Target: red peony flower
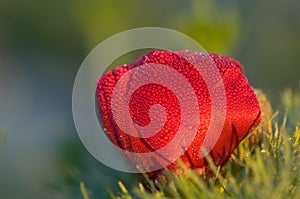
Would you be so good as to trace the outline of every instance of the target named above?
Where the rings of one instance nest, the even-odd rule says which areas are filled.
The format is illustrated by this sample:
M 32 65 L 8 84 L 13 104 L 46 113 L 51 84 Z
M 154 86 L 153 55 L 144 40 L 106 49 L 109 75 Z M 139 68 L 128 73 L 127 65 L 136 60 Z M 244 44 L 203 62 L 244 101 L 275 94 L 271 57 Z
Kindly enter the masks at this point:
M 172 90 L 164 85 L 153 83 L 145 84 L 134 89 L 128 101 L 128 115 L 125 114 L 118 118 L 113 117 L 117 114 L 113 110 L 113 93 L 118 82 L 127 72 L 143 65 L 156 64 L 160 64 L 177 71 L 188 81 L 196 96 L 199 107 L 199 115 L 195 118 L 190 118 L 191 122 L 198 121 L 196 128 L 196 134 L 191 144 L 184 151 L 179 158 L 166 166 L 171 170 L 175 170 L 177 160 L 180 159 L 190 168 L 201 169 L 207 165 L 205 158 L 198 156 L 211 121 L 212 107 L 211 95 L 204 79 L 201 75 L 186 58 L 192 59 L 199 54 L 187 51 L 176 52 L 154 51 L 149 53 L 130 65 L 118 67 L 114 70 L 108 72 L 102 76 L 98 82 L 96 94 L 97 102 L 97 110 L 99 113 L 99 119 L 109 138 L 114 145 L 126 151 L 143 154 L 157 151 L 172 141 L 178 132 L 182 121 L 182 113 L 180 101 L 178 97 Z M 224 165 L 241 140 L 258 125 L 261 120 L 259 104 L 253 90 L 244 75 L 241 65 L 236 61 L 230 58 L 216 55 L 211 53 L 201 53 L 206 56 L 196 60 L 197 64 L 212 64 L 206 59 L 211 59 L 217 68 L 222 78 L 226 96 L 226 109 L 224 125 L 219 137 L 216 138 L 216 143 L 210 152 L 211 157 L 216 165 Z M 135 129 L 128 127 L 131 132 L 125 132 L 120 126 L 119 122 L 126 123 L 130 118 L 137 126 L 145 127 L 153 122 L 152 127 L 158 132 L 149 136 L 136 136 L 139 134 L 134 134 Z M 123 81 L 123 87 L 119 87 L 118 93 L 120 100 L 125 100 L 125 96 L 133 90 L 133 82 L 138 83 L 135 76 L 131 75 Z M 186 100 L 191 99 L 191 94 L 181 87 L 176 88 Z M 165 112 L 164 114 L 158 114 L 150 108 L 158 104 L 163 107 Z M 152 70 L 152 74 L 144 73 L 145 77 L 150 75 L 154 76 L 161 71 Z M 158 156 L 157 160 L 153 160 L 160 164 L 160 158 L 164 158 Z M 215 78 L 208 73 L 206 78 Z M 162 126 L 157 125 L 163 120 L 165 120 Z M 131 159 L 124 155 L 124 158 L 131 162 Z M 184 132 L 184 136 L 188 136 L 188 131 Z M 166 152 L 172 154 L 173 149 Z M 171 77 L 166 77 L 166 81 L 170 79 Z M 158 173 L 154 171 L 154 177 Z

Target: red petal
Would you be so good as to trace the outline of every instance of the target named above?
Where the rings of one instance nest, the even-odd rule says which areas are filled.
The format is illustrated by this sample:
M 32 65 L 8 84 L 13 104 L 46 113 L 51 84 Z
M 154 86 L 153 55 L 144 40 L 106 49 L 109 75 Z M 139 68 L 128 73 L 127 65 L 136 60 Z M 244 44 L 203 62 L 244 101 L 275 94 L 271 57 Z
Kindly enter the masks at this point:
M 165 108 L 166 112 L 166 121 L 163 127 L 158 133 L 151 137 L 147 138 L 140 138 L 132 136 L 121 130 L 113 117 L 111 105 L 112 95 L 118 80 L 128 71 L 143 64 L 153 63 L 166 65 L 180 72 L 189 83 L 194 90 L 199 103 L 200 113 L 200 122 L 196 136 L 193 142 L 183 155 L 180 157 L 186 165 L 192 168 L 203 168 L 206 164 L 204 158 L 199 158 L 199 152 L 210 123 L 211 111 L 211 101 L 209 92 L 204 80 L 195 68 L 185 59 L 174 52 L 152 51 L 135 62 L 134 64 L 120 67 L 103 75 L 98 83 L 96 94 L 97 98 L 98 108 L 101 123 L 111 141 L 117 146 L 125 150 L 138 153 L 144 153 L 158 150 L 171 141 L 177 133 L 181 118 L 180 105 L 176 96 L 169 88 L 155 83 L 145 85 L 137 89 L 130 98 L 129 105 L 129 112 L 132 119 L 135 123 L 141 126 L 147 126 L 151 121 L 149 115 L 150 108 L 155 104 L 159 104 Z M 215 63 L 223 79 L 226 95 L 226 117 L 224 126 L 220 136 L 216 144 L 210 153 L 216 165 L 223 165 L 228 159 L 241 140 L 255 127 L 260 123 L 260 112 L 259 105 L 254 92 L 243 74 L 241 65 L 236 61 L 230 58 L 220 56 L 213 54 L 209 54 Z M 186 51 L 186 56 L 192 57 L 194 53 Z M 131 77 L 128 81 L 128 87 L 130 87 L 130 83 L 136 77 Z M 169 169 L 173 169 L 175 164 L 167 166 Z M 127 90 L 125 89 L 122 94 L 126 95 Z M 185 98 L 190 97 L 187 92 Z

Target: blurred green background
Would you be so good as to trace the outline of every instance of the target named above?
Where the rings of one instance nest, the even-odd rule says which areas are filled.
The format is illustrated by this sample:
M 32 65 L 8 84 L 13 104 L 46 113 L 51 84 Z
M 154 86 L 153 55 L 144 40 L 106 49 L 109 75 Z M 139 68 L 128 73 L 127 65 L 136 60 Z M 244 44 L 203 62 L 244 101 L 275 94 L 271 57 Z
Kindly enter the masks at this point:
M 185 33 L 201 43 L 207 51 L 234 57 L 242 63 L 250 83 L 255 87 L 263 89 L 268 95 L 275 107 L 282 91 L 287 87 L 298 89 L 300 76 L 299 56 L 300 52 L 300 1 L 293 0 L 237 1 L 213 0 L 161 1 L 157 0 L 147 1 L 131 0 L 125 1 L 103 0 L 99 1 L 59 0 L 46 1 L 30 0 L 26 1 L 16 0 L 0 0 L 0 139 L 0 177 L 0 199 L 21 198 L 82 198 L 78 189 L 80 180 L 85 182 L 95 198 L 108 198 L 106 187 L 116 192 L 117 181 L 121 180 L 129 187 L 136 182 L 130 175 L 115 171 L 102 165 L 91 156 L 80 142 L 73 123 L 71 106 L 72 88 L 76 73 L 85 57 L 98 43 L 111 36 L 125 30 L 138 27 L 153 26 L 169 28 Z M 121 60 L 130 62 L 134 60 L 138 53 L 132 53 Z

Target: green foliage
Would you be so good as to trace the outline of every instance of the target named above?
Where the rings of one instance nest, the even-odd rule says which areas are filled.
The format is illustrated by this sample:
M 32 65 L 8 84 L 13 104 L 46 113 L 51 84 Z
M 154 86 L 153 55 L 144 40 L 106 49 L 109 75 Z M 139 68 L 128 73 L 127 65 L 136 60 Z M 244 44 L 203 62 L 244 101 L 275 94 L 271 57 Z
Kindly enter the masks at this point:
M 89 199 L 87 191 L 83 182 L 80 183 L 80 188 L 83 198 L 84 199 Z
M 144 184 L 140 183 L 129 192 L 125 187 L 123 183 L 119 182 L 120 192 L 116 195 L 110 194 L 113 199 L 128 199 L 137 198 L 148 199 L 152 198 L 161 199 L 177 199 L 185 198 L 189 199 L 196 198 L 244 198 L 248 199 L 257 198 L 270 198 L 274 199 L 289 198 L 299 198 L 300 192 L 300 130 L 297 126 L 292 130 L 287 127 L 287 119 L 289 115 L 286 116 L 280 124 L 273 119 L 276 114 L 268 120 L 262 123 L 255 131 L 259 131 L 263 134 L 260 146 L 249 145 L 248 141 L 249 136 L 241 143 L 224 168 L 214 166 L 210 158 L 207 159 L 210 164 L 211 170 L 210 178 L 206 175 L 200 175 L 189 169 L 182 164 L 183 174 L 171 174 L 169 171 L 165 171 L 165 175 L 168 180 L 156 182 L 148 180 L 148 183 Z M 292 113 L 299 111 L 300 103 L 298 99 L 299 95 L 287 90 L 283 96 L 283 103 L 289 106 L 289 110 L 293 110 Z M 293 118 L 300 122 L 299 115 L 293 114 Z
M 132 28 L 140 27 L 155 26 L 174 29 L 184 33 L 190 36 L 196 40 L 208 51 L 218 53 L 226 53 L 231 52 L 237 43 L 240 32 L 240 22 L 237 7 L 230 3 L 222 4 L 207 0 L 197 1 L 199 0 L 178 1 L 175 3 L 172 1 L 161 1 L 157 0 L 151 1 L 145 1 L 141 4 L 136 0 L 129 2 L 123 3 L 119 1 L 110 1 L 106 0 L 98 1 L 93 0 L 88 3 L 76 0 L 69 5 L 70 18 L 73 20 L 84 40 L 85 45 L 89 48 L 93 48 L 100 41 L 119 32 Z M 147 9 L 154 5 L 156 9 Z M 126 10 L 131 12 L 123 12 Z
M 283 92 L 282 97 L 282 101 L 287 113 L 288 119 L 290 119 L 292 124 L 299 126 L 300 124 L 300 92 L 294 93 L 293 93 L 291 89 L 287 89 Z
M 190 8 L 189 13 L 183 16 L 180 16 L 178 20 L 179 22 L 179 26 L 182 30 L 182 31 L 196 40 L 209 52 L 214 52 L 220 54 L 224 54 L 232 53 L 239 39 L 240 31 L 240 24 L 239 17 L 236 6 L 229 3 L 231 2 L 226 2 L 226 5 L 218 4 L 216 2 L 207 0 L 200 1 L 196 0 L 189 0 Z

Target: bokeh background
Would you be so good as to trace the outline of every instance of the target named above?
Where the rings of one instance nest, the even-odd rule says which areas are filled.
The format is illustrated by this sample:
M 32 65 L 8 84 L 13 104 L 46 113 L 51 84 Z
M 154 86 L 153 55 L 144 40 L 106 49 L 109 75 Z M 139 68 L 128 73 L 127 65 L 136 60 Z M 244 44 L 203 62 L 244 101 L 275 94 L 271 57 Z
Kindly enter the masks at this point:
M 138 27 L 153 26 L 169 28 L 185 33 L 201 43 L 206 50 L 235 58 L 243 64 L 246 75 L 252 85 L 265 91 L 276 109 L 282 91 L 286 88 L 298 89 L 300 76 L 300 1 L 294 0 L 239 1 L 211 0 L 188 0 L 184 1 L 164 0 L 141 1 L 137 0 L 120 1 L 110 0 L 92 0 L 86 1 L 72 0 L 30 0 L 26 1 L 16 0 L 0 0 L 0 151 L 0 199 L 17 198 L 80 198 L 79 182 L 84 181 L 91 192 L 94 198 L 108 198 L 107 189 L 117 192 L 117 181 L 121 180 L 129 187 L 136 182 L 134 178 L 127 174 L 115 171 L 102 165 L 91 156 L 80 142 L 73 123 L 71 106 L 72 88 L 76 73 L 85 57 L 98 43 L 111 36 L 125 30 Z M 132 62 L 139 53 L 133 53 L 121 59 L 125 62 Z

